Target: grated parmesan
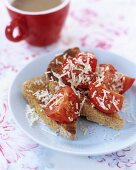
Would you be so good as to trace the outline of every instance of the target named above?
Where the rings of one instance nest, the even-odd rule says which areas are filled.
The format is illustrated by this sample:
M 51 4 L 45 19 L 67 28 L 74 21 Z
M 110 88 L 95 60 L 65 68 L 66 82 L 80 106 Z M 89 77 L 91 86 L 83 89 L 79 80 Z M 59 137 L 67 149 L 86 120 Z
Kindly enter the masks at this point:
M 45 106 L 47 102 L 48 103 L 53 96 L 53 94 L 51 94 L 47 89 L 45 90 L 39 90 L 32 95 L 36 96 L 37 99 L 41 101 Z
M 90 73 L 92 70 L 90 63 L 90 59 L 95 57 L 94 56 L 92 53 L 79 53 L 79 57 L 77 58 L 73 58 L 73 59 L 72 61 L 69 57 L 67 60 L 65 67 L 63 69 L 63 75 L 67 75 L 68 76 L 68 80 L 67 81 L 74 87 L 76 87 L 83 83 L 83 84 L 88 83 L 91 79 Z M 83 56 L 86 54 L 88 56 L 87 60 L 84 64 L 83 60 Z M 77 72 L 78 70 L 79 74 L 77 76 Z
M 94 91 L 91 97 L 94 98 L 97 92 L 98 91 Z
M 115 72 L 114 77 L 111 84 L 110 90 L 117 91 L 122 91 L 123 89 L 123 83 L 125 80 L 125 78 L 123 74 L 118 72 Z M 123 81 L 122 82 L 122 80 L 123 80 Z
M 62 63 L 60 60 L 59 62 L 57 58 L 56 61 L 55 59 L 56 65 L 61 65 Z
M 110 92 L 104 89 L 102 89 L 103 95 L 103 97 L 102 98 L 98 97 L 96 97 L 96 99 L 98 102 L 100 106 L 101 107 L 105 110 L 109 110 L 109 106 L 110 108 L 109 103 L 106 107 L 104 103 L 104 102 L 107 97 L 107 94 L 111 93 Z M 107 108 L 107 106 L 108 106 L 108 107 Z
M 84 97 L 84 98 L 80 104 L 79 115 L 79 117 L 81 112 L 86 99 L 86 97 Z
M 68 54 L 66 52 L 63 56 L 64 61 L 66 59 Z
M 73 122 L 73 118 L 72 117 L 68 117 L 69 121 L 72 122 Z
M 97 100 L 100 106 L 101 107 L 105 110 L 109 110 L 108 107 L 105 106 L 103 99 L 99 98 L 101 97 L 96 97 Z
M 105 71 L 104 73 L 104 68 L 100 66 L 97 66 L 96 70 L 97 74 L 96 83 L 97 83 L 96 87 L 99 87 L 102 83 L 104 80 L 105 75 L 104 77 L 104 75 Z
M 26 112 L 26 117 L 30 126 L 31 126 L 38 122 L 40 119 L 34 108 L 31 108 L 30 105 L 26 105 L 26 110 L 25 114 Z
M 119 104 L 119 101 L 115 99 L 115 96 L 113 96 L 112 101 L 109 102 L 112 103 L 118 112 L 119 111 L 120 111 L 117 105 Z
M 59 85 L 60 87 L 64 87 L 65 85 L 62 80 L 62 75 L 56 73 L 52 71 L 53 76 L 57 78 L 58 80 Z
M 83 124 L 80 123 L 79 126 L 80 129 L 84 135 L 87 135 L 88 133 L 88 127 Z

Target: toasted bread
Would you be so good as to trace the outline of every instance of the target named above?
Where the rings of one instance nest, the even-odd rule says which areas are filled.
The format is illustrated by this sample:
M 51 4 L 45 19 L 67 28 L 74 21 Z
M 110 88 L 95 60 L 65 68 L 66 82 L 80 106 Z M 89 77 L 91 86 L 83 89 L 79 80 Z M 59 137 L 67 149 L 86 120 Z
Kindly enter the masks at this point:
M 24 97 L 28 102 L 31 107 L 35 108 L 36 111 L 39 116 L 47 126 L 55 132 L 62 136 L 67 138 L 73 140 L 76 138 L 76 134 L 77 122 L 75 121 L 68 124 L 65 124 L 59 123 L 48 117 L 45 112 L 42 106 L 42 101 L 37 99 L 37 98 L 34 94 L 39 90 L 46 90 L 46 89 L 52 94 L 56 93 L 55 92 L 56 83 L 54 82 L 50 83 L 49 78 L 48 80 L 47 76 L 43 75 L 35 78 L 31 80 L 25 81 L 23 84 L 22 88 L 22 92 Z
M 81 112 L 81 116 L 87 117 L 86 118 L 86 119 L 97 123 L 101 125 L 107 126 L 114 129 L 118 130 L 122 128 L 124 124 L 124 120 L 120 117 L 120 115 L 116 113 L 116 114 L 109 115 L 104 113 L 93 107 L 89 99 L 87 97 L 83 105 L 83 107 Z M 50 71 L 52 71 L 58 74 L 61 74 L 61 68 L 60 66 L 63 62 L 65 58 L 66 57 L 71 56 L 69 57 L 73 57 L 79 52 L 80 52 L 79 48 L 75 47 L 77 48 L 72 48 L 64 52 L 64 54 L 59 55 L 54 58 L 50 63 L 47 70 Z M 50 74 L 50 76 L 54 77 L 53 74 Z M 81 97 L 81 103 L 83 99 L 83 97 Z M 56 80 L 57 80 L 56 76 L 55 79 Z
M 112 128 L 116 130 L 118 130 L 122 128 L 124 124 L 124 120 L 121 118 L 119 114 L 116 114 L 108 115 L 104 113 L 93 107 L 92 106 L 90 103 L 89 99 L 86 99 L 84 103 L 83 108 L 81 113 L 81 117 L 82 116 L 86 117 L 87 120 L 97 123 L 101 125 L 102 125 Z

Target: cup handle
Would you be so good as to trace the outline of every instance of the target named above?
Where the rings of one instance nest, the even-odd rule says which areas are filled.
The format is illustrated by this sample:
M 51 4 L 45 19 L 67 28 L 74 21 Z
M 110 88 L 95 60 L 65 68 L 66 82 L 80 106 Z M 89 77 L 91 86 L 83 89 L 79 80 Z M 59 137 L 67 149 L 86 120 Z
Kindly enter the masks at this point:
M 21 19 L 16 19 L 12 20 L 8 26 L 6 26 L 5 30 L 5 34 L 8 40 L 9 39 L 10 41 L 17 42 L 18 42 L 26 38 L 27 34 L 27 27 L 25 22 Z M 18 34 L 15 38 L 14 34 L 14 31 L 17 27 L 18 29 Z

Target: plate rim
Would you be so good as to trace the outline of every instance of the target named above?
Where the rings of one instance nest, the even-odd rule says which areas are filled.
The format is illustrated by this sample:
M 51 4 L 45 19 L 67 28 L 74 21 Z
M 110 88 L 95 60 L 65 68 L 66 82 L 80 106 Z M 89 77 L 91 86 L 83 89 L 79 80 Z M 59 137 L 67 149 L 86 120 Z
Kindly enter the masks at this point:
M 107 154 L 114 152 L 116 152 L 120 150 L 124 149 L 136 143 L 136 139 L 131 140 L 130 142 L 125 144 L 122 146 L 116 146 L 116 149 L 108 149 L 108 151 L 95 152 L 91 153 L 90 151 L 88 152 L 75 151 L 73 152 L 68 150 L 64 150 L 64 149 L 59 147 L 59 148 L 54 147 L 51 145 L 46 144 L 33 136 L 33 135 L 28 132 L 24 129 L 23 128 L 19 123 L 15 116 L 15 115 L 12 110 L 11 103 L 10 105 L 11 92 L 13 85 L 17 78 L 25 68 L 34 63 L 44 57 L 43 56 L 42 54 L 41 56 L 39 56 L 28 63 L 23 67 L 21 69 L 15 76 L 12 81 L 10 85 L 10 87 L 8 91 L 8 103 L 9 111 L 12 116 L 13 119 L 19 128 L 29 137 L 38 144 L 42 145 L 44 147 L 51 149 L 55 151 L 57 151 L 68 154 L 79 156 L 95 156 Z M 123 57 L 115 53 L 100 49 L 94 48 L 95 49 L 91 49 L 81 48 L 81 50 L 88 51 L 96 51 L 109 54 L 115 55 L 123 59 L 136 66 L 136 63 L 134 63 L 130 60 L 128 60 L 128 58 Z M 63 53 L 61 52 L 66 50 L 64 49 L 60 50 L 56 50 L 52 52 L 47 53 L 44 55 L 48 55 L 50 56 L 59 53 Z

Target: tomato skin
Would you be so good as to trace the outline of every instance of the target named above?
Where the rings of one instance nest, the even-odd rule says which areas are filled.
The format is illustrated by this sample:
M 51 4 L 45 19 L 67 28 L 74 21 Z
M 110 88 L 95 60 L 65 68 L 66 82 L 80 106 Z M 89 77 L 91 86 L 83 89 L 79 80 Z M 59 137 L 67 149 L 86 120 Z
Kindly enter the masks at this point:
M 100 64 L 99 67 L 97 74 L 98 77 L 99 75 L 98 71 L 99 72 L 103 70 L 104 77 L 102 81 L 101 82 L 102 85 L 110 90 L 112 90 L 120 94 L 124 94 L 133 84 L 135 80 L 136 79 L 127 76 L 121 73 L 117 72 L 117 71 L 114 67 L 113 65 L 109 64 Z M 96 80 L 97 82 L 97 78 L 96 76 Z
M 98 86 L 94 83 L 90 83 L 89 88 L 89 98 L 92 104 L 94 104 L 95 107 L 99 110 L 103 112 L 108 114 L 112 114 L 116 113 L 120 111 L 123 105 L 124 97 L 124 96 L 114 92 L 114 91 L 109 90 L 103 86 L 102 85 Z M 104 95 L 105 94 L 107 95 Z
M 57 91 L 55 95 L 57 96 L 50 102 L 49 103 L 45 108 L 45 112 L 47 115 L 47 116 L 56 121 L 60 123 L 65 123 L 67 124 L 72 122 L 76 120 L 77 120 L 78 115 L 80 107 L 80 103 L 78 98 L 74 92 L 71 87 L 67 86 L 61 88 Z
M 127 90 L 131 89 L 130 88 L 133 84 L 135 80 L 134 78 L 126 76 L 125 74 L 124 76 L 122 73 L 117 72 L 116 74 L 121 74 L 123 75 L 122 78 L 119 80 L 122 84 L 122 89 L 118 89 L 117 87 L 116 91 L 120 94 L 124 94 Z M 115 84 L 115 83 L 116 82 L 112 83 Z
M 96 59 L 94 54 L 89 52 L 81 52 L 83 53 L 79 53 L 74 59 L 75 59 L 75 63 L 81 56 L 81 58 L 83 62 L 83 63 L 87 63 L 88 58 L 89 59 L 89 63 L 91 67 L 92 70 L 89 71 L 95 72 L 97 64 L 97 59 Z M 81 65 L 80 63 L 79 65 Z
M 114 75 L 116 71 L 116 70 L 113 65 L 109 64 L 99 64 L 97 72 L 97 76 L 99 76 L 103 75 L 104 76 L 101 82 L 102 85 L 107 88 L 110 89 L 111 83 L 113 81 Z M 96 79 L 97 81 L 97 78 Z
M 114 91 L 120 94 L 124 94 L 133 84 L 135 80 L 136 79 L 127 76 L 119 72 L 115 72 L 113 81 L 111 83 L 111 87 L 110 85 L 109 89 Z
M 107 74 L 111 74 L 109 73 L 113 74 L 117 71 L 113 65 L 111 64 L 99 64 L 100 67 L 103 67 L 105 73 L 106 72 Z
M 62 73 L 65 74 L 62 78 L 65 84 L 70 85 L 74 84 L 73 86 L 76 88 L 87 89 L 89 81 L 94 81 L 94 80 L 96 77 L 94 73 L 96 69 L 97 61 L 97 60 L 94 55 L 94 54 L 86 52 L 82 53 L 78 53 L 74 58 L 70 58 L 70 57 L 64 60 L 62 67 Z M 85 69 L 85 67 L 86 63 L 87 65 L 89 69 Z M 79 77 L 82 76 L 81 78 Z

